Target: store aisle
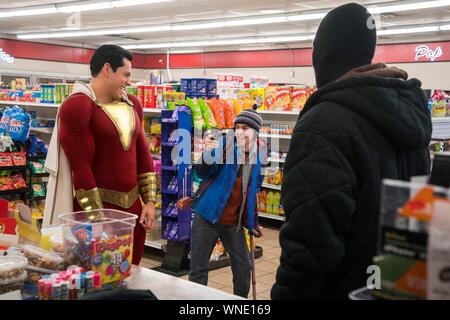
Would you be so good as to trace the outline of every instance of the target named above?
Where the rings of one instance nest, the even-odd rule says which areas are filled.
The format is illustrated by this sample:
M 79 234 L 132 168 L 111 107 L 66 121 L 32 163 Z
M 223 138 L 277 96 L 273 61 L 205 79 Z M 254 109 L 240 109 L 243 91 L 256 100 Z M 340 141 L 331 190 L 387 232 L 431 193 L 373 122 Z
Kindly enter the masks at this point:
M 270 299 L 270 291 L 272 286 L 275 281 L 276 270 L 278 268 L 281 251 L 278 238 L 279 232 L 279 228 L 266 227 L 264 230 L 265 232 L 264 238 L 257 240 L 257 245 L 263 248 L 263 257 L 256 259 L 257 299 L 260 300 L 265 300 Z M 214 270 L 209 273 L 209 279 L 208 286 L 214 288 L 230 293 L 233 293 L 232 282 L 232 276 L 231 267 L 227 267 L 215 270 Z M 162 262 L 162 258 L 158 256 L 154 255 L 145 254 L 140 266 L 151 268 L 159 267 Z M 250 289 L 249 298 L 250 300 L 252 297 L 252 292 Z M 188 279 L 188 275 L 182 277 L 182 279 Z

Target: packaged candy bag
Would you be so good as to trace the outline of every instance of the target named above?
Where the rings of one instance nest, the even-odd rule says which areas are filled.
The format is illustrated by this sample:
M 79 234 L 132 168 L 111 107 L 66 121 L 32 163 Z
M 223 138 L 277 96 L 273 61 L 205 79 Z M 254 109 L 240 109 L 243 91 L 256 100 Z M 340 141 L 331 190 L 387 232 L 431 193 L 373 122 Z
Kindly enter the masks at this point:
M 0 134 L 7 135 L 7 134 L 9 131 L 9 127 L 10 123 L 11 115 L 14 111 L 13 108 L 9 108 L 9 107 L 5 109 L 5 110 L 0 121 Z
M 215 98 L 214 98 L 210 100 L 210 109 L 214 116 L 216 122 L 219 129 L 226 129 L 226 125 L 225 118 L 222 101 Z
M 9 133 L 13 141 L 24 142 L 28 139 L 30 128 L 31 120 L 31 116 L 20 108 L 16 107 L 15 112 L 12 113 L 10 121 L 9 129 Z
M 194 128 L 201 129 L 199 130 L 203 129 L 204 125 L 204 121 L 203 119 L 202 112 L 197 102 L 189 98 L 187 98 L 186 101 L 187 106 L 192 110 L 192 116 Z
M 232 102 L 228 100 L 225 100 L 223 106 L 224 106 L 224 110 L 226 126 L 227 129 L 230 129 L 234 127 L 234 121 L 236 117 L 236 115 L 235 115 Z
M 205 129 L 217 128 L 217 123 L 214 118 L 214 116 L 211 110 L 208 106 L 203 99 L 199 98 L 197 101 L 202 113 L 203 117 L 205 123 L 204 128 Z

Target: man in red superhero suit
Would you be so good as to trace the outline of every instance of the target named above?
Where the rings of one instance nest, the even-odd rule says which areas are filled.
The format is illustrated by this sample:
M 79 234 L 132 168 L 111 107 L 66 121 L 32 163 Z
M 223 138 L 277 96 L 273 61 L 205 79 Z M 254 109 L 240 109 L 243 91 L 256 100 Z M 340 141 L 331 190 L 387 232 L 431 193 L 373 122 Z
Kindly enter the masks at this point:
M 58 139 L 70 165 L 75 196 L 73 201 L 74 211 L 91 210 L 105 208 L 120 210 L 135 214 L 139 217 L 134 232 L 133 254 L 132 263 L 138 265 L 143 254 L 146 230 L 151 228 L 155 216 L 156 178 L 143 127 L 143 109 L 141 103 L 135 96 L 126 94 L 125 89 L 130 80 L 132 55 L 126 49 L 112 45 L 106 45 L 97 49 L 91 60 L 90 66 L 92 78 L 90 85 L 77 83 L 74 88 L 74 93 L 64 101 L 59 111 Z

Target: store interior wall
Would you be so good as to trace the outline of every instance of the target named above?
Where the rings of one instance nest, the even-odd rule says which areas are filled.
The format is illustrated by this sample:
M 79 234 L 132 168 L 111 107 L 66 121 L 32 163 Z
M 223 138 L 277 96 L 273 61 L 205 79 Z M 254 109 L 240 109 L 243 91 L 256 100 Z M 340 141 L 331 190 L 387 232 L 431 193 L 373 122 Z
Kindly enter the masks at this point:
M 90 79 L 90 74 L 89 65 L 85 64 L 81 64 L 61 62 L 57 62 L 25 59 L 15 59 L 13 63 L 8 63 L 0 62 L 0 73 L 3 74 L 25 75 L 29 74 L 46 75 L 50 77 L 66 77 L 72 79 Z M 144 80 L 149 78 L 149 71 L 142 69 L 133 69 L 132 72 L 133 80 L 139 81 Z
M 166 69 L 162 70 L 164 81 L 177 81 L 182 78 L 207 77 L 213 77 L 218 73 L 237 73 L 244 76 L 245 81 L 249 80 L 251 76 L 259 76 L 268 78 L 271 83 L 279 83 L 306 84 L 311 85 L 315 83 L 314 72 L 312 67 L 296 67 L 292 68 L 280 67 L 275 68 L 232 68 L 210 69 L 170 69 L 170 75 Z M 9 73 L 20 75 L 25 75 L 26 73 L 74 78 L 89 79 L 89 66 L 82 64 L 55 62 L 37 60 L 19 59 L 15 59 L 14 63 L 10 64 L 6 63 L 0 63 L 0 71 L 2 74 Z M 448 76 L 450 73 L 450 62 L 439 62 L 435 63 L 418 63 L 392 64 L 403 69 L 409 73 L 410 77 L 415 77 L 421 80 L 424 89 L 437 89 L 450 90 L 450 83 Z M 138 69 L 133 69 L 133 80 L 137 81 L 149 79 L 150 70 Z

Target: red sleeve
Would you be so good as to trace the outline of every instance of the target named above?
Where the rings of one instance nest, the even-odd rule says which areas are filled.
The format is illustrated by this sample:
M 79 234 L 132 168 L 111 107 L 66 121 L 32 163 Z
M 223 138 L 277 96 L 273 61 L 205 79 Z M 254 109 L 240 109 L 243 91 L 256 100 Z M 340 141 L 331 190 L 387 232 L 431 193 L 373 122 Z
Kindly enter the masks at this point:
M 93 101 L 83 94 L 77 94 L 67 99 L 60 108 L 59 113 L 59 129 L 58 133 L 59 141 L 69 161 L 72 172 L 73 185 L 75 190 L 82 189 L 89 190 L 96 187 L 96 182 L 92 170 L 92 165 L 95 147 L 91 131 L 89 126 L 92 108 L 94 107 Z
M 140 131 L 137 140 L 136 150 L 137 156 L 137 173 L 138 175 L 143 173 L 154 172 L 154 167 L 152 158 L 149 149 L 146 138 L 144 127 L 144 120 L 143 109 L 141 104 L 139 100 L 133 95 L 128 94 L 128 97 L 131 102 L 133 102 L 134 107 L 139 117 L 140 125 Z

